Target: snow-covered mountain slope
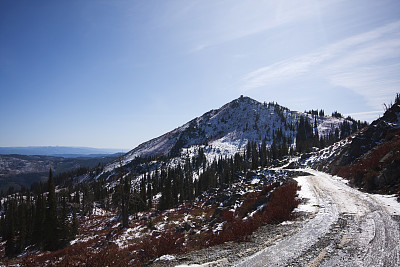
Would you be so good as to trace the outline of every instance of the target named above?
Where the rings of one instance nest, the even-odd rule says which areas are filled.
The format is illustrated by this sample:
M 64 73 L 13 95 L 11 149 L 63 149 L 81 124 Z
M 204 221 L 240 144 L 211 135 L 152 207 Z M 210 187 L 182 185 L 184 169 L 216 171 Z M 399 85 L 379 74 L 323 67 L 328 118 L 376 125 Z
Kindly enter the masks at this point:
M 317 116 L 300 112 L 292 111 L 277 104 L 273 103 L 261 103 L 248 97 L 241 97 L 236 99 L 216 110 L 212 110 L 165 134 L 144 143 L 135 148 L 122 157 L 121 161 L 116 161 L 107 166 L 105 170 L 110 170 L 130 162 L 137 157 L 143 157 L 178 156 L 193 152 L 201 146 L 204 150 L 205 154 L 209 157 L 218 155 L 227 156 L 233 155 L 245 147 L 248 141 L 255 141 L 261 143 L 265 138 L 267 145 L 271 145 L 278 135 L 280 142 L 286 142 L 289 147 L 295 145 L 298 124 L 301 117 L 307 118 L 309 124 L 314 125 L 316 124 L 319 136 L 324 136 L 334 133 L 346 119 L 327 116 Z M 348 121 L 350 125 L 353 122 Z

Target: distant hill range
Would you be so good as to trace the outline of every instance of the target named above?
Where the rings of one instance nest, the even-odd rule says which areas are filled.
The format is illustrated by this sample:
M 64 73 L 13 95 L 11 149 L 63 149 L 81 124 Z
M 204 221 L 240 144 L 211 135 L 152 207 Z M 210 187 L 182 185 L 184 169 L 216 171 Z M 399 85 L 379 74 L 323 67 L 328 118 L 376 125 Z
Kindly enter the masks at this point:
M 84 147 L 43 146 L 34 146 L 30 147 L 0 147 L 0 192 L 6 193 L 11 186 L 14 189 L 19 190 L 22 186 L 28 188 L 33 182 L 46 181 L 48 178 L 48 174 L 50 167 L 56 175 L 64 172 L 68 172 L 82 168 L 92 168 L 100 164 L 104 164 L 117 158 L 122 155 L 121 150 L 115 149 L 103 149 Z
M 123 152 L 119 149 L 108 149 L 106 148 L 102 149 L 98 148 L 82 147 L 53 146 L 29 146 L 27 147 L 0 147 L 0 154 L 3 155 L 17 154 L 18 155 L 29 155 L 50 156 L 65 157 L 69 158 L 80 157 L 94 157 L 108 155 Z
M 55 176 L 56 176 L 64 172 L 69 172 L 83 168 L 89 169 L 106 163 L 115 159 L 121 155 L 121 153 L 116 153 L 103 156 L 88 156 L 88 155 L 77 157 L 62 157 L 38 155 L 20 155 L 16 154 L 6 155 L 0 155 L 0 195 L 2 191 L 4 194 L 11 186 L 18 191 L 22 186 L 28 188 L 34 182 L 46 181 L 48 178 L 49 169 L 51 168 Z

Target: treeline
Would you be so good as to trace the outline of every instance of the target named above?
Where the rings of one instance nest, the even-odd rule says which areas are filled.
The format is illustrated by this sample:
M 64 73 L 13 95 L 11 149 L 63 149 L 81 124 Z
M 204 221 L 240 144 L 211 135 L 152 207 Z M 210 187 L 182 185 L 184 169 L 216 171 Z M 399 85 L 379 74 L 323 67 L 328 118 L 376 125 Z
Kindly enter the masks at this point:
M 122 227 L 128 227 L 128 217 L 140 211 L 146 211 L 154 208 L 159 211 L 171 208 L 187 201 L 191 201 L 204 192 L 212 188 L 216 188 L 227 185 L 237 180 L 239 173 L 250 169 L 270 166 L 277 159 L 289 153 L 286 144 L 268 146 L 265 138 L 262 143 L 253 142 L 249 142 L 244 153 L 237 153 L 231 157 L 220 157 L 215 159 L 211 162 L 207 161 L 203 148 L 199 148 L 197 155 L 191 158 L 187 157 L 182 164 L 178 164 L 175 166 L 167 166 L 165 163 L 155 170 L 146 172 L 139 176 L 135 175 L 124 168 L 120 168 L 118 176 L 115 178 L 118 182 L 116 186 L 108 191 L 104 190 L 106 182 L 101 179 L 92 182 L 90 187 L 83 193 L 84 199 L 86 195 L 92 195 L 91 200 L 101 204 L 103 208 L 107 210 L 112 209 L 119 211 L 120 217 L 122 221 Z M 155 195 L 157 197 L 157 202 L 153 203 Z M 112 196 L 110 201 L 108 195 Z M 193 178 L 198 176 L 198 180 Z
M 239 173 L 252 169 L 271 166 L 274 161 L 283 156 L 288 155 L 288 149 L 285 143 L 278 145 L 267 146 L 265 138 L 260 145 L 256 141 L 248 142 L 244 153 L 237 153 L 233 156 L 229 157 L 219 157 L 208 164 L 201 147 L 197 156 L 191 159 L 187 158 L 183 166 L 179 165 L 176 167 L 163 168 L 159 171 L 155 171 L 151 178 L 147 178 L 147 182 L 152 181 L 153 186 L 151 186 L 153 194 L 161 193 L 158 208 L 160 210 L 171 208 L 185 201 L 190 201 L 207 190 L 214 188 L 222 187 L 236 181 L 239 177 Z M 193 179 L 194 169 L 197 173 L 198 179 Z M 141 193 L 145 189 L 142 185 Z M 200 169 L 202 170 L 199 175 Z M 142 179 L 141 183 L 144 183 Z
M 0 221 L 1 236 L 5 242 L 5 256 L 12 257 L 24 251 L 25 248 L 29 246 L 45 250 L 56 250 L 68 245 L 69 241 L 73 239 L 78 230 L 78 223 L 74 209 L 67 202 L 67 196 L 61 192 L 57 193 L 55 191 L 54 180 L 50 169 L 46 193 L 41 188 L 39 193 L 35 196 L 30 192 L 16 194 L 8 196 L 4 201 L 1 208 L 3 212 Z
M 304 111 L 304 113 L 309 114 L 313 116 L 318 116 L 322 117 L 325 116 L 325 111 L 323 109 L 319 110 L 318 109 L 314 110 Z
M 299 122 L 297 130 L 296 139 L 296 151 L 300 153 L 308 152 L 314 147 L 319 148 L 323 148 L 329 146 L 342 139 L 347 137 L 352 134 L 367 126 L 369 124 L 366 122 L 356 121 L 352 118 L 348 117 L 340 124 L 339 128 L 335 128 L 335 130 L 330 132 L 327 136 L 319 136 L 318 129 L 318 123 L 317 118 L 318 117 L 314 116 L 314 123 L 311 123 L 310 120 L 303 116 L 301 116 Z M 337 116 L 340 118 L 343 116 L 338 112 L 332 114 L 333 117 Z

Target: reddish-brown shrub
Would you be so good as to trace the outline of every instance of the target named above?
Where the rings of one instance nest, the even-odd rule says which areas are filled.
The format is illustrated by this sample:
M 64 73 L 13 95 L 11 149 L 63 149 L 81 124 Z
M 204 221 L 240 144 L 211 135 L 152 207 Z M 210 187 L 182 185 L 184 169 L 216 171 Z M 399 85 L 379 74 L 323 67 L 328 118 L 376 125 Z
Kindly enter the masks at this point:
M 247 241 L 250 237 L 252 233 L 260 227 L 262 223 L 278 223 L 292 218 L 292 210 L 297 207 L 300 201 L 297 197 L 297 190 L 301 189 L 299 188 L 296 183 L 290 183 L 277 188 L 272 192 L 271 197 L 263 212 L 257 212 L 251 217 L 249 217 L 244 220 L 239 216 L 243 211 L 236 212 L 237 216 L 231 211 L 224 211 L 221 218 L 225 223 L 223 230 L 214 234 L 208 236 L 209 240 L 208 244 L 213 245 L 220 244 L 229 241 Z M 271 186 L 264 191 L 257 194 L 252 193 L 248 195 L 242 206 L 243 210 L 248 210 L 251 203 L 253 204 L 262 197 L 266 197 L 262 193 L 266 194 L 268 192 L 273 188 Z
M 141 244 L 137 249 L 141 249 L 143 251 L 142 256 L 142 260 L 147 260 L 159 257 L 166 254 L 177 254 L 182 253 L 186 250 L 183 244 L 185 240 L 182 234 L 170 231 L 171 232 L 166 232 L 157 237 L 152 237 L 144 240 Z
M 372 191 L 376 189 L 376 185 L 374 183 L 374 178 L 378 176 L 380 170 L 387 164 L 391 163 L 391 162 L 400 160 L 400 153 L 395 153 L 400 150 L 400 137 L 396 134 L 391 134 L 390 138 L 386 138 L 390 140 L 377 146 L 368 154 L 364 155 L 364 157 L 360 159 L 356 162 L 352 164 L 340 167 L 339 171 L 336 174 L 340 176 L 349 179 L 356 185 L 365 187 L 367 190 Z M 391 152 L 391 151 L 395 151 L 391 156 L 387 157 L 382 161 L 383 158 Z M 400 131 L 396 132 L 400 134 Z
M 260 201 L 265 198 L 266 198 L 266 196 L 271 190 L 277 186 L 279 185 L 277 184 L 270 184 L 266 186 L 265 186 L 262 191 L 258 192 L 254 192 L 248 193 L 245 196 L 243 202 L 241 206 L 237 208 L 236 213 L 236 215 L 240 218 L 244 218 L 250 212 L 254 210 L 256 203 Z
M 264 209 L 264 217 L 263 221 L 267 223 L 271 223 L 276 224 L 288 220 L 292 219 L 292 211 L 299 205 L 301 201 L 297 197 L 297 191 L 301 188 L 295 183 L 289 183 L 275 189 L 272 193 L 269 201 Z

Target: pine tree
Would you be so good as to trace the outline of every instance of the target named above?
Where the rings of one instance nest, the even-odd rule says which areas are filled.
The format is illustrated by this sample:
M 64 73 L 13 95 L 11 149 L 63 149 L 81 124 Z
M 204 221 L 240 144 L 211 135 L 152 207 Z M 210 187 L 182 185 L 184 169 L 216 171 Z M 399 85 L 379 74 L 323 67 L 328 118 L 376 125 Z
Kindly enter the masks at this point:
M 68 222 L 68 213 L 66 200 L 66 196 L 62 196 L 61 205 L 61 209 L 60 224 L 59 243 L 59 247 L 65 247 L 68 243 L 68 242 L 72 237 L 71 230 L 70 226 Z
M 2 236 L 4 238 L 6 235 L 6 227 L 7 227 L 6 225 L 5 214 L 3 213 L 0 218 L 0 236 Z
M 76 213 L 75 209 L 73 209 L 72 214 L 72 222 L 71 239 L 73 239 L 79 232 L 79 224 Z
M 82 206 L 82 215 L 87 215 L 90 217 L 91 216 L 93 211 L 94 195 L 88 184 L 84 184 L 82 191 L 83 191 Z
M 6 237 L 5 252 L 5 256 L 10 257 L 8 258 L 14 257 L 16 252 L 15 241 L 15 236 L 14 227 L 15 226 L 11 225 L 10 231 L 7 238 Z
M 44 249 L 49 250 L 55 250 L 58 248 L 59 240 L 59 225 L 57 215 L 57 205 L 55 191 L 55 187 L 52 172 L 50 168 L 49 174 L 49 178 L 47 183 L 48 185 L 48 189 L 47 204 L 45 216 L 45 222 Z
M 147 198 L 147 194 L 146 189 L 147 191 L 146 184 L 147 182 L 148 184 L 148 180 L 146 174 L 144 174 L 142 180 L 141 178 L 140 189 L 140 195 L 141 199 L 146 200 Z
M 251 143 L 249 140 L 246 147 L 246 153 L 247 159 L 248 161 L 251 157 Z
M 172 171 L 168 170 L 168 174 L 166 178 L 165 177 L 165 182 L 163 187 L 162 190 L 162 195 L 160 201 L 160 209 L 163 210 L 170 208 L 172 205 L 172 183 L 171 179 L 172 177 L 171 172 Z
M 262 141 L 260 149 L 260 164 L 262 167 L 266 167 L 267 165 L 267 153 L 266 140 L 265 137 Z
M 303 116 L 301 116 L 299 122 L 298 128 L 296 136 L 296 150 L 299 152 L 304 152 L 308 151 L 311 147 L 314 139 L 314 134 L 313 129 L 308 119 Z
M 153 196 L 151 183 L 149 182 L 148 181 L 147 188 L 147 209 L 151 209 L 152 207 L 152 200 Z
M 16 252 L 19 253 L 23 251 L 26 246 L 27 242 L 27 217 L 26 217 L 28 213 L 26 205 L 22 196 L 21 197 L 19 201 L 20 201 L 20 203 L 18 207 L 18 230 L 19 234 L 17 239 Z
M 34 207 L 32 203 L 32 196 L 30 192 L 28 192 L 26 198 L 26 218 L 27 224 L 26 228 L 27 236 L 27 245 L 31 245 L 32 243 L 33 224 L 34 220 Z
M 14 220 L 15 210 L 15 205 L 14 201 L 10 200 L 9 199 L 6 214 L 6 228 L 7 226 L 6 234 L 5 255 L 10 258 L 15 256 L 16 252 L 15 235 L 15 225 L 16 221 Z
M 32 238 L 33 244 L 37 244 L 40 248 L 42 246 L 43 242 L 44 231 L 45 211 L 45 203 L 41 187 L 40 188 L 40 192 L 37 196 L 35 206 L 35 213 L 33 223 L 33 229 Z
M 122 219 L 123 228 L 127 228 L 129 224 L 129 208 L 130 188 L 130 179 L 127 174 L 125 177 L 120 179 L 123 180 L 123 184 L 122 201 L 121 205 Z

